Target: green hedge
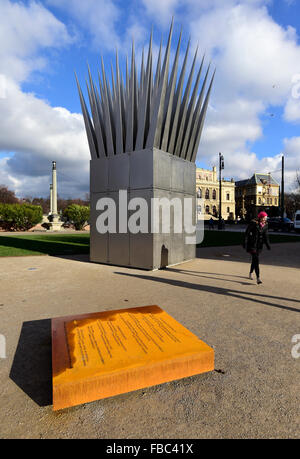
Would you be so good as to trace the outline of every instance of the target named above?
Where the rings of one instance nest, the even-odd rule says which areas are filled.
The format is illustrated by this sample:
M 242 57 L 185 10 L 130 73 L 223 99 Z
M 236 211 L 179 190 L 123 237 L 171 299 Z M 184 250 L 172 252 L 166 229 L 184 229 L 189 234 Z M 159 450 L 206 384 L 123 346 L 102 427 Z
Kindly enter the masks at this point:
M 80 230 L 83 229 L 84 225 L 89 221 L 90 212 L 90 208 L 87 206 L 83 206 L 76 204 L 71 204 L 65 209 L 63 213 L 63 217 L 68 221 L 73 224 L 76 230 Z
M 43 215 L 41 206 L 30 205 L 26 203 L 22 204 L 8 204 L 0 203 L 0 225 L 4 230 L 9 231 L 24 231 L 28 230 L 34 226 L 42 221 Z

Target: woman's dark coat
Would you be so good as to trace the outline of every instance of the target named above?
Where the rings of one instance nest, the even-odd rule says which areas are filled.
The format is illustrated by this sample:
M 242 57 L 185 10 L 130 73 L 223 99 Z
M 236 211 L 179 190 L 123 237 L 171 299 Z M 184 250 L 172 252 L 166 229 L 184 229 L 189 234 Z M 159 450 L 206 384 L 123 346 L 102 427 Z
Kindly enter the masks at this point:
M 262 228 L 257 220 L 252 220 L 249 224 L 245 233 L 244 242 L 243 246 L 248 252 L 253 253 L 259 253 L 262 251 L 264 242 L 267 247 L 270 251 L 270 246 L 268 234 L 268 226 L 267 222 Z

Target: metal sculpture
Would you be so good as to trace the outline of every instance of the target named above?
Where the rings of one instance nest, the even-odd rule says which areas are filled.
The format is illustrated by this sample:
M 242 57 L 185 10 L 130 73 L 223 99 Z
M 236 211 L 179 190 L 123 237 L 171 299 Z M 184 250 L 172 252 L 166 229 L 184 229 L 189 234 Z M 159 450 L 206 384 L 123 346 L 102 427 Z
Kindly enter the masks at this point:
M 147 60 L 145 64 L 143 53 L 139 79 L 136 62 L 134 42 L 132 45 L 130 73 L 126 60 L 126 75 L 124 84 L 117 52 L 115 75 L 112 68 L 111 85 L 105 71 L 103 59 L 101 59 L 102 79 L 98 71 L 98 86 L 94 82 L 89 67 L 88 72 L 87 91 L 90 105 L 91 117 L 76 75 L 77 84 L 91 157 L 91 260 L 100 262 L 130 266 L 146 267 L 150 269 L 159 268 L 161 263 L 160 255 L 154 256 L 154 250 L 158 253 L 161 248 L 162 238 L 158 243 L 159 248 L 155 249 L 155 237 L 151 239 L 152 255 L 147 262 L 132 260 L 132 251 L 130 247 L 130 240 L 137 239 L 136 235 L 127 235 L 129 247 L 124 258 L 110 255 L 115 251 L 111 244 L 112 236 L 107 234 L 107 240 L 95 230 L 97 214 L 96 201 L 104 194 L 108 195 L 122 189 L 131 193 L 138 190 L 150 190 L 152 198 L 158 190 L 167 192 L 169 200 L 176 192 L 181 193 L 180 200 L 185 195 L 195 196 L 195 162 L 215 74 L 211 78 L 206 92 L 210 69 L 209 65 L 199 92 L 204 61 L 203 57 L 192 88 L 195 72 L 198 49 L 196 50 L 186 85 L 185 80 L 190 44 L 189 40 L 182 67 L 179 74 L 179 60 L 182 32 L 180 34 L 173 63 L 170 66 L 170 56 L 173 27 L 172 21 L 165 52 L 163 57 L 161 42 L 155 73 L 153 71 L 152 44 L 152 31 L 150 38 Z M 169 246 L 168 265 L 194 257 L 195 248 L 187 250 L 183 248 L 173 257 Z M 115 245 L 122 253 L 123 242 Z M 151 168 L 151 181 L 146 175 Z M 103 252 L 103 244 L 108 246 Z M 167 248 L 170 243 L 162 244 Z M 181 241 L 179 245 L 185 244 Z

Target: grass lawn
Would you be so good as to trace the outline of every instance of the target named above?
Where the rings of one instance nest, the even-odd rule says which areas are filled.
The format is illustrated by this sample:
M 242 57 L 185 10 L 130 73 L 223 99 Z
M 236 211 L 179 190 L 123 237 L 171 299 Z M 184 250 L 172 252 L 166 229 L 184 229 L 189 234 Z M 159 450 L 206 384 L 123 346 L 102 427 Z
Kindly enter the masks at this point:
M 0 236 L 0 256 L 15 256 L 38 255 L 66 255 L 85 254 L 89 253 L 90 239 L 90 235 L 88 234 L 60 234 L 22 235 L 18 234 L 9 236 Z M 197 246 L 202 247 L 241 245 L 243 240 L 243 233 L 226 231 L 213 231 L 206 230 L 203 242 Z M 300 237 L 296 236 L 289 236 L 269 234 L 271 243 L 296 242 L 300 242 Z
M 200 247 L 204 247 L 225 246 L 242 245 L 244 237 L 244 233 L 240 232 L 226 231 L 221 231 L 205 230 L 204 239 L 202 243 L 197 246 Z M 295 235 L 287 236 L 289 235 L 278 235 L 269 233 L 270 244 L 271 243 L 300 242 L 300 237 Z
M 0 235 L 0 256 L 15 256 L 38 255 L 63 255 L 82 254 L 89 253 L 90 234 L 55 234 L 47 235 L 43 234 L 39 235 L 19 235 L 3 236 Z

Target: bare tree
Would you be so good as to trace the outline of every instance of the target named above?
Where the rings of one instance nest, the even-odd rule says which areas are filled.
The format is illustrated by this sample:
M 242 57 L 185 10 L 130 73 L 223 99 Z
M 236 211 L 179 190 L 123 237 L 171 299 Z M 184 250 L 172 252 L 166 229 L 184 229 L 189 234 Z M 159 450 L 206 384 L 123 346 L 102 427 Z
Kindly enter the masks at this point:
M 14 204 L 19 202 L 18 198 L 15 196 L 15 192 L 8 189 L 7 186 L 3 185 L 0 185 L 0 202 L 3 203 L 10 204 Z
M 300 172 L 298 171 L 296 171 L 296 185 L 298 188 L 298 192 L 300 192 Z

